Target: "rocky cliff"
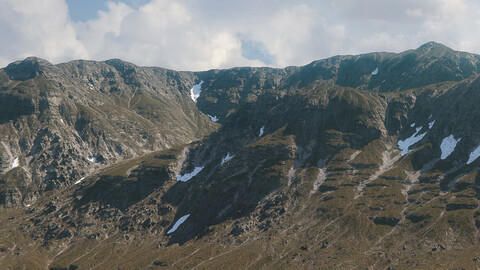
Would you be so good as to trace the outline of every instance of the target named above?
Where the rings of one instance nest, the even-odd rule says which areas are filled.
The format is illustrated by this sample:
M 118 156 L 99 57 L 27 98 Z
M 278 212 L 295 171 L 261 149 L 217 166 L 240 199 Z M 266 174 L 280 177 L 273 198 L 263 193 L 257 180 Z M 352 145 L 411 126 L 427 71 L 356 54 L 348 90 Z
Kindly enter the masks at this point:
M 82 61 L 73 61 L 65 64 L 53 65 L 41 59 L 28 58 L 9 65 L 0 72 L 0 134 L 2 135 L 0 147 L 0 168 L 3 185 L 0 198 L 3 206 L 8 207 L 32 204 L 40 193 L 49 190 L 61 189 L 71 185 L 101 168 L 114 163 L 173 146 L 194 141 L 215 130 L 215 125 L 209 118 L 199 111 L 189 96 L 189 90 L 195 83 L 196 77 L 191 73 L 183 73 L 157 68 L 142 68 L 120 60 L 111 60 L 104 62 Z

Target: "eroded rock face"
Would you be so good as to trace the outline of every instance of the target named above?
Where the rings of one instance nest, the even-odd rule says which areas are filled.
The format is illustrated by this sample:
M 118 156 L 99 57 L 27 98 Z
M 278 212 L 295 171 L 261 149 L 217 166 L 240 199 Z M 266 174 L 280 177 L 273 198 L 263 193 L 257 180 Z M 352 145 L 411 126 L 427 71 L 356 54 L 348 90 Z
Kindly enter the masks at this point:
M 2 178 L 9 186 L 13 180 L 8 174 L 14 160 L 20 158 L 20 167 L 27 172 L 25 176 L 35 192 L 41 192 L 66 187 L 102 167 L 126 159 L 179 144 L 187 143 L 198 139 L 214 130 L 216 126 L 188 99 L 188 91 L 197 79 L 192 73 L 182 73 L 156 68 L 143 68 L 118 60 L 110 60 L 105 62 L 75 61 L 55 66 L 41 59 L 35 58 L 29 58 L 11 64 L 0 72 L 0 134 L 2 134 L 0 149 Z M 30 189 L 20 188 L 21 192 L 4 191 L 15 203 L 4 203 L 8 207 L 30 197 Z

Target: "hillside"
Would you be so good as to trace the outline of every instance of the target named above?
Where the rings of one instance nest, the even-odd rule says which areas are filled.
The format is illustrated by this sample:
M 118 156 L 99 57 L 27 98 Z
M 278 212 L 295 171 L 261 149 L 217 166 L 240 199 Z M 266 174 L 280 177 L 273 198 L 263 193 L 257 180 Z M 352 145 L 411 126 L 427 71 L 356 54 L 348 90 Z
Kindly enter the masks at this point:
M 9 136 L 3 139 L 3 172 L 0 176 L 4 205 L 0 212 L 0 264 L 12 269 L 241 269 L 247 268 L 292 269 L 399 269 L 478 268 L 480 214 L 479 207 L 480 126 L 479 122 L 480 82 L 478 55 L 454 51 L 438 43 L 427 43 L 419 48 L 401 53 L 374 53 L 357 56 L 340 56 L 314 62 L 306 66 L 281 69 L 261 68 L 240 68 L 191 73 L 139 67 L 117 60 L 102 62 L 76 61 L 54 66 L 36 58 L 14 63 L 2 70 L 0 94 L 12 101 L 4 103 L 2 130 Z M 18 156 L 18 167 L 8 169 Z M 49 178 L 49 169 L 58 173 Z
M 41 59 L 29 58 L 9 65 L 0 72 L 0 133 L 2 137 L 0 147 L 0 170 L 3 180 L 0 203 L 5 207 L 16 207 L 34 203 L 38 195 L 48 190 L 60 189 L 71 185 L 101 168 L 111 164 L 175 145 L 194 141 L 215 130 L 215 125 L 197 109 L 189 97 L 189 87 L 194 84 L 195 77 L 189 73 L 183 73 L 157 68 L 143 68 L 118 60 L 110 60 L 105 62 L 75 61 L 55 66 Z

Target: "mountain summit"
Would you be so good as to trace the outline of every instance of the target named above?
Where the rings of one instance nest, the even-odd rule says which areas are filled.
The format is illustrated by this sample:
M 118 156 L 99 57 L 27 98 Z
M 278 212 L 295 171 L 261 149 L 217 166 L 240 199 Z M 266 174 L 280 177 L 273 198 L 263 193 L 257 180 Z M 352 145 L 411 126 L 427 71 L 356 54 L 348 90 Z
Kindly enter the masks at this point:
M 77 61 L 55 65 L 33 57 L 13 64 L 0 71 L 0 128 L 2 136 L 0 147 L 0 223 L 3 230 L 0 239 L 0 257 L 4 267 L 38 269 L 166 269 L 285 268 L 289 269 L 426 268 L 479 268 L 480 193 L 478 172 L 480 164 L 480 110 L 477 105 L 480 101 L 480 56 L 452 50 L 438 43 L 430 42 L 416 49 L 398 53 L 372 53 L 354 56 L 338 56 L 313 62 L 305 66 L 281 69 L 248 67 L 198 72 L 180 72 L 158 68 L 144 68 L 117 59 L 103 62 Z
M 430 41 L 417 48 L 416 51 L 424 52 L 428 52 L 432 50 L 437 51 L 450 52 L 454 52 L 452 49 L 440 43 L 434 42 L 435 41 Z

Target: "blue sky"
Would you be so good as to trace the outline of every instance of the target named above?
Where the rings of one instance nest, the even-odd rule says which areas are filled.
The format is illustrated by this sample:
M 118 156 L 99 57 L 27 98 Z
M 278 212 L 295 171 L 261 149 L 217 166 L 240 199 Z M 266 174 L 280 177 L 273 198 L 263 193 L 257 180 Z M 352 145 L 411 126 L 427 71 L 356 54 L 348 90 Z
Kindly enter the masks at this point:
M 108 11 L 107 4 L 108 0 L 66 0 L 70 17 L 72 20 L 77 22 L 82 21 L 86 21 L 94 19 L 97 17 L 97 13 L 99 10 Z M 133 7 L 138 7 L 148 2 L 148 0 L 130 0 L 126 1 L 121 1 Z M 110 1 L 113 2 L 121 2 L 117 0 L 118 1 Z
M 41 57 L 53 63 L 58 63 L 78 59 L 104 60 L 118 58 L 144 66 L 158 66 L 179 70 L 202 70 L 240 66 L 261 66 L 282 67 L 294 65 L 304 65 L 316 60 L 340 54 L 356 54 L 378 51 L 398 52 L 415 48 L 429 41 L 442 43 L 454 49 L 480 53 L 480 36 L 475 34 L 480 26 L 480 2 L 473 0 L 334 0 L 248 0 L 236 1 L 214 0 L 121 0 L 111 1 L 97 0 L 0 0 L 0 38 L 3 42 L 0 52 L 0 66 L 5 66 L 10 62 L 32 56 Z
M 107 9 L 106 1 L 98 0 L 67 0 L 68 9 L 70 17 L 73 21 L 85 21 L 95 19 L 97 16 L 97 11 L 102 10 L 106 11 Z

